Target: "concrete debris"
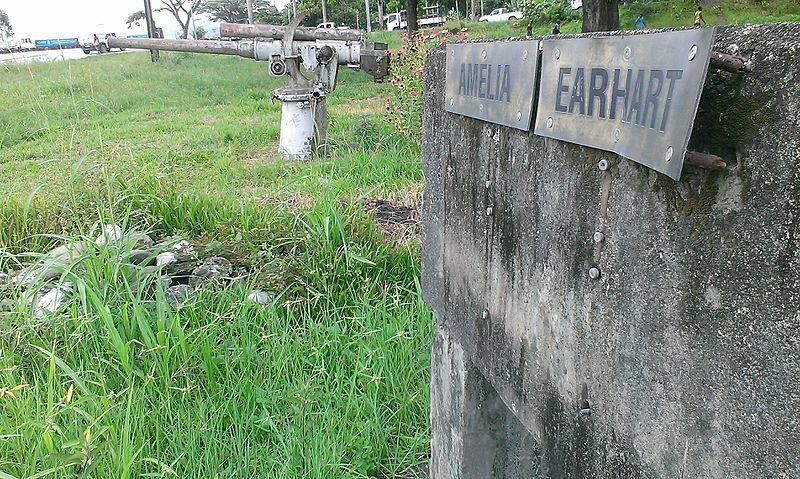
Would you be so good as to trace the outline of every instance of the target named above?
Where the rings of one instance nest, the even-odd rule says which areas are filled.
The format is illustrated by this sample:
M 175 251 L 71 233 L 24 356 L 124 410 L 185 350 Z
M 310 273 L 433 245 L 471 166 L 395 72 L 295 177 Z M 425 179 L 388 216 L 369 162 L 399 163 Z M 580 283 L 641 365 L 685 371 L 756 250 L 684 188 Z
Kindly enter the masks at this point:
M 156 262 L 157 266 L 165 266 L 169 264 L 177 262 L 178 259 L 176 254 L 172 252 L 164 252 L 159 254 L 158 254 L 156 258 Z
M 135 246 L 138 249 L 152 249 L 155 244 L 154 240 L 147 234 L 142 233 L 138 235 L 137 242 Z
M 261 290 L 255 289 L 249 293 L 246 301 L 256 303 L 261 305 L 265 305 L 273 301 L 275 297 L 274 293 Z
M 189 285 L 183 284 L 179 284 L 174 286 L 169 287 L 166 292 L 166 298 L 175 309 L 180 309 L 191 296 L 193 289 Z
M 194 246 L 186 240 L 181 240 L 173 245 L 172 245 L 171 249 L 177 256 L 187 258 L 192 256 L 195 250 Z
M 103 246 L 115 243 L 119 241 L 123 238 L 123 232 L 121 227 L 115 224 L 108 224 L 103 227 L 103 231 L 94 242 L 99 246 Z
M 135 249 L 130 252 L 129 261 L 130 259 L 131 264 L 139 265 L 145 263 L 152 263 L 153 259 L 153 255 L 152 251 L 146 250 Z
M 79 272 L 79 262 L 94 255 L 96 245 L 103 246 L 128 239 L 137 243 L 130 252 L 122 251 L 120 259 L 134 265 L 136 274 L 130 281 L 131 290 L 138 294 L 154 295 L 158 289 L 165 291 L 167 300 L 174 308 L 181 308 L 197 289 L 210 285 L 228 284 L 234 280 L 234 267 L 231 261 L 221 256 L 214 256 L 202 260 L 194 245 L 184 239 L 174 238 L 156 245 L 150 236 L 140 233 L 125 233 L 118 225 L 104 225 L 102 234 L 93 242 L 83 241 L 62 245 L 39 257 L 37 262 L 24 268 L 17 274 L 0 273 L 0 313 L 14 310 L 18 304 L 26 304 L 36 318 L 42 318 L 57 312 L 66 305 L 71 295 L 72 287 L 69 283 L 58 284 L 66 271 Z M 273 293 L 254 289 L 248 296 L 248 301 L 266 305 L 276 297 Z
M 63 274 L 66 266 L 80 260 L 82 255 L 86 250 L 88 244 L 84 241 L 79 241 L 73 243 L 62 245 L 53 249 L 45 255 L 35 264 L 21 270 L 12 280 L 12 282 L 25 288 L 29 288 L 35 283 L 43 283 L 59 277 Z
M 42 318 L 48 315 L 56 312 L 64 306 L 68 299 L 68 294 L 72 292 L 72 287 L 71 283 L 65 283 L 46 292 L 39 294 L 34 305 L 33 310 L 34 317 L 38 318 Z
M 206 282 L 211 281 L 220 281 L 230 277 L 233 271 L 232 263 L 224 257 L 215 256 L 205 260 L 202 264 L 193 270 L 189 282 L 190 286 L 197 287 Z

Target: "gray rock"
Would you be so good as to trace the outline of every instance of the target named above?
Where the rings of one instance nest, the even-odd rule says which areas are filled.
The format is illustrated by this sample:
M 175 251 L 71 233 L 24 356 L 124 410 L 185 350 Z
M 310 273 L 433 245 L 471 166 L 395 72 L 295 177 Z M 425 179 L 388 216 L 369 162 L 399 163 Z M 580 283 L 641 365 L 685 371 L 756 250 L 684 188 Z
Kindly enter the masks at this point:
M 190 299 L 193 290 L 190 286 L 183 284 L 174 285 L 169 287 L 166 292 L 166 298 L 174 308 L 179 309 L 184 305 L 186 301 Z
M 129 261 L 133 264 L 137 265 L 145 263 L 150 264 L 157 258 L 153 258 L 153 252 L 149 250 L 133 249 L 130 254 Z
M 231 262 L 223 257 L 215 256 L 207 259 L 199 266 L 193 270 L 189 282 L 192 287 L 197 287 L 202 284 L 211 281 L 219 282 L 231 276 L 233 268 Z
M 72 287 L 71 283 L 64 283 L 46 292 L 40 293 L 37 297 L 33 309 L 34 317 L 41 318 L 54 313 L 61 309 L 67 302 L 69 295 L 72 291 Z
M 195 252 L 195 248 L 192 244 L 185 240 L 180 240 L 180 241 L 172 245 L 171 250 L 173 252 L 179 257 L 183 257 L 187 258 L 192 256 Z
M 16 305 L 15 301 L 11 299 L 2 299 L 4 300 L 0 300 L 0 313 L 8 312 L 13 310 Z
M 12 282 L 25 288 L 29 288 L 36 283 L 43 283 L 60 277 L 66 266 L 80 260 L 82 255 L 86 250 L 88 244 L 84 241 L 80 241 L 57 247 L 41 257 L 35 264 L 25 268 L 18 273 L 12 280 Z
M 0 273 L 0 290 L 2 290 L 6 289 L 11 282 L 11 278 L 8 274 L 4 273 Z
M 139 249 L 152 249 L 155 243 L 151 237 L 147 234 L 141 233 L 138 237 L 135 247 Z
M 177 262 L 177 255 L 172 252 L 163 252 L 158 254 L 156 258 L 156 262 L 157 266 L 165 266 L 169 264 Z
M 96 245 L 103 246 L 115 243 L 123 238 L 123 231 L 119 225 L 113 224 L 108 224 L 103 227 L 103 232 L 99 235 L 95 241 Z
M 261 305 L 265 305 L 273 301 L 275 297 L 274 293 L 256 289 L 250 292 L 247 297 L 247 301 L 250 302 L 256 303 Z

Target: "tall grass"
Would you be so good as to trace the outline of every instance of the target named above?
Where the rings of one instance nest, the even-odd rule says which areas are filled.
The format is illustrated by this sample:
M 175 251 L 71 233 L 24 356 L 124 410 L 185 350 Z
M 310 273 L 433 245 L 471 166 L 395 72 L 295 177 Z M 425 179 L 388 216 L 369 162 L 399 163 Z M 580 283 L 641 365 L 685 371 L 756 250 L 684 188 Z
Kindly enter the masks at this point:
M 269 102 L 270 81 L 259 64 L 170 54 L 163 65 L 149 66 L 146 54 L 130 54 L 64 64 L 36 65 L 11 71 L 1 90 L 0 188 L 5 194 L 0 206 L 0 270 L 18 269 L 18 262 L 46 261 L 40 254 L 56 244 L 84 241 L 89 245 L 66 268 L 62 281 L 72 283 L 71 300 L 59 314 L 34 317 L 26 300 L 0 316 L 0 478 L 73 477 L 393 477 L 427 460 L 428 368 L 432 319 L 419 294 L 418 243 L 398 247 L 385 239 L 361 205 L 363 196 L 403 197 L 420 189 L 419 148 L 394 134 L 377 119 L 380 113 L 348 114 L 348 102 L 378 95 L 383 89 L 347 72 L 331 102 L 331 157 L 300 164 L 269 158 L 277 136 L 277 106 Z M 249 272 L 243 281 L 202 290 L 178 312 L 169 307 L 159 276 L 125 262 L 125 252 L 134 246 L 132 238 L 104 247 L 90 246 L 102 223 L 113 223 L 162 238 L 180 234 L 202 244 L 219 243 L 215 253 L 226 255 Z M 275 300 L 263 306 L 245 301 L 253 287 L 275 291 Z

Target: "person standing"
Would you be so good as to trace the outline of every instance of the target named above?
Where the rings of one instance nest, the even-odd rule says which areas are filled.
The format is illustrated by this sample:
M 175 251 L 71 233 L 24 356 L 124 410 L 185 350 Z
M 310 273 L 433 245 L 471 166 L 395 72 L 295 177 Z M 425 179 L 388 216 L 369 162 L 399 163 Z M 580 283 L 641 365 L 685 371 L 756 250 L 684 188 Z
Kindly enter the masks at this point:
M 695 10 L 694 19 L 694 26 L 698 27 L 701 26 L 701 22 L 707 25 L 707 23 L 703 16 L 702 11 L 702 6 L 698 6 L 696 12 Z
M 644 17 L 642 13 L 640 13 L 638 17 L 635 20 L 635 29 L 637 30 L 641 30 L 647 27 L 646 26 L 646 25 Z
M 556 20 L 553 26 L 552 33 L 552 34 L 556 35 L 561 33 L 560 30 L 560 21 L 558 20 Z

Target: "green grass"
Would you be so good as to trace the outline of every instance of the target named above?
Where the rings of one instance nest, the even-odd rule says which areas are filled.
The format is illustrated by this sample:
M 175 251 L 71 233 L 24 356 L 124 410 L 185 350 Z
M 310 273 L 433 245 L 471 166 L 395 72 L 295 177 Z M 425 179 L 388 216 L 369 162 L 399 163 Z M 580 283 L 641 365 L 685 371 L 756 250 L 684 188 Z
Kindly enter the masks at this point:
M 0 317 L 0 479 L 47 477 L 295 477 L 328 478 L 395 477 L 426 461 L 429 449 L 428 404 L 429 356 L 433 319 L 419 296 L 419 241 L 399 244 L 384 235 L 362 207 L 363 198 L 376 197 L 419 205 L 423 179 L 418 145 L 393 131 L 380 117 L 390 85 L 373 84 L 368 76 L 344 70 L 336 92 L 329 98 L 331 155 L 306 162 L 287 162 L 277 157 L 279 107 L 269 96 L 283 81 L 268 77 L 265 64 L 234 58 L 165 53 L 155 66 L 143 52 L 60 63 L 0 67 L 0 270 L 15 269 L 28 251 L 42 252 L 56 244 L 92 235 L 102 222 L 118 222 L 161 238 L 179 234 L 200 244 L 219 243 L 219 251 L 249 271 L 246 283 L 204 291 L 178 313 L 167 307 L 158 278 L 120 261 L 118 250 L 131 248 L 130 242 L 88 251 L 66 275 L 76 291 L 64 315 L 35 319 L 24 303 Z M 784 0 L 753 4 L 726 2 L 720 12 L 729 22 L 797 20 L 797 6 Z M 632 3 L 621 8 L 623 26 L 645 7 L 650 28 L 689 23 L 693 4 L 682 2 Z M 448 29 L 467 29 L 473 37 L 501 38 L 524 35 L 524 23 L 448 23 Z M 277 292 L 275 300 L 262 308 L 243 301 L 252 286 Z M 400 32 L 378 32 L 372 38 L 400 47 Z M 563 32 L 579 31 L 579 21 L 562 25 Z M 549 33 L 549 23 L 534 27 L 535 34 Z
M 234 58 L 165 54 L 163 63 L 151 66 L 145 53 L 133 53 L 61 63 L 6 67 L 0 92 L 0 270 L 14 269 L 25 251 L 40 251 L 96 230 L 100 222 L 116 221 L 159 237 L 181 235 L 203 244 L 219 241 L 224 254 L 251 271 L 246 284 L 207 290 L 178 313 L 167 307 L 158 280 L 119 260 L 114 246 L 85 254 L 65 278 L 75 284 L 75 296 L 64 315 L 34 319 L 25 303 L 0 316 L 0 477 L 393 477 L 428 460 L 428 357 L 433 320 L 419 295 L 418 243 L 398 244 L 383 235 L 360 203 L 366 196 L 418 203 L 422 177 L 418 146 L 393 132 L 380 118 L 387 86 L 373 84 L 367 76 L 344 71 L 337 91 L 330 98 L 332 156 L 299 163 L 276 158 L 279 108 L 268 95 L 282 83 L 267 76 L 265 65 Z M 252 286 L 277 292 L 276 301 L 262 308 L 243 301 Z M 132 288 L 134 279 L 150 287 Z

